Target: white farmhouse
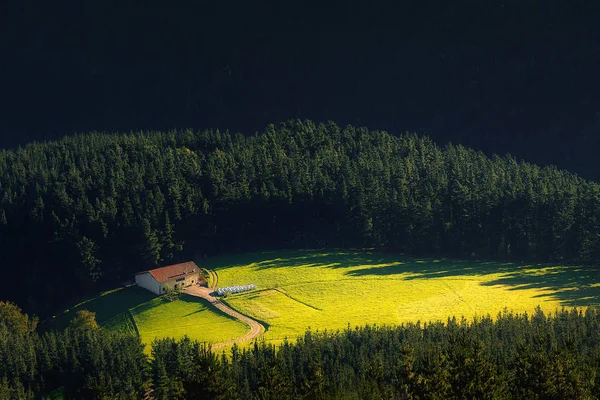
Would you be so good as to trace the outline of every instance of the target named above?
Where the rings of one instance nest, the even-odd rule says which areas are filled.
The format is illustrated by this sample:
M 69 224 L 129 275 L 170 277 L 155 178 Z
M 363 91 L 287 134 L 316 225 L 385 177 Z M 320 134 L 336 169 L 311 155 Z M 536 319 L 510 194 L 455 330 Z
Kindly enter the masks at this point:
M 136 285 L 144 288 L 158 295 L 174 289 L 186 287 L 198 283 L 203 283 L 204 279 L 200 275 L 200 270 L 194 262 L 190 261 L 136 273 L 135 278 Z

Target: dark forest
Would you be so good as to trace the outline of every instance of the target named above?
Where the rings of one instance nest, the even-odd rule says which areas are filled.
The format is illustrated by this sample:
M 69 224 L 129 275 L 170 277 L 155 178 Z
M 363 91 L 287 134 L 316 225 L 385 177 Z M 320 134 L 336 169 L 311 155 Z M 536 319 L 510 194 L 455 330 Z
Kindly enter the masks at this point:
M 4 323 L 0 323 L 0 399 L 29 399 L 60 395 L 70 399 L 380 399 L 597 399 L 600 392 L 600 313 L 590 308 L 586 312 L 562 310 L 549 317 L 539 310 L 532 315 L 519 315 L 504 311 L 493 320 L 489 316 L 468 321 L 451 318 L 446 323 L 412 324 L 395 327 L 349 327 L 341 332 L 315 332 L 309 330 L 294 343 L 285 343 L 277 348 L 258 341 L 249 349 L 233 348 L 229 356 L 211 351 L 209 347 L 185 338 L 181 340 L 163 339 L 153 342 L 150 358 L 145 352 L 138 336 L 95 328 L 89 324 L 75 324 L 61 332 L 9 332 Z

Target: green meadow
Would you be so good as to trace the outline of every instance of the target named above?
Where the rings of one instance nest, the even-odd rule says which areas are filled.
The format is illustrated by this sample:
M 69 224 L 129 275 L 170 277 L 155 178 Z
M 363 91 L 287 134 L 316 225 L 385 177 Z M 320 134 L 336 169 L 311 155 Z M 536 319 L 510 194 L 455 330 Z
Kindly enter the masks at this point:
M 466 261 L 407 257 L 367 251 L 279 251 L 227 255 L 197 262 L 199 266 L 214 270 L 218 278 L 218 287 L 249 284 L 257 284 L 257 290 L 227 296 L 224 301 L 233 308 L 265 324 L 267 328 L 264 339 L 276 344 L 285 338 L 293 339 L 309 328 L 316 330 L 338 330 L 350 326 L 370 324 L 392 325 L 410 322 L 446 321 L 450 317 L 495 316 L 505 308 L 517 312 L 533 312 L 537 306 L 548 312 L 564 307 L 582 307 L 600 304 L 600 271 L 593 268 L 538 264 Z M 114 289 L 77 305 L 53 319 L 51 326 L 58 328 L 67 326 L 77 310 L 86 309 L 95 312 L 99 325 L 111 329 L 126 330 L 138 334 L 147 345 L 155 338 L 188 336 L 201 342 L 218 343 L 245 336 L 249 327 L 221 312 L 202 299 L 184 294 L 178 300 L 170 301 L 137 287 Z
M 138 333 L 144 343 L 149 344 L 156 338 L 169 337 L 180 338 L 186 335 L 191 338 L 202 342 L 215 343 L 227 341 L 245 335 L 249 329 L 245 324 L 232 318 L 213 307 L 205 300 L 185 294 L 180 295 L 179 300 L 171 301 L 163 297 L 158 297 L 144 289 L 136 287 L 127 287 L 106 292 L 94 298 L 78 304 L 57 317 L 52 321 L 51 326 L 57 328 L 65 327 L 74 316 L 77 310 L 84 309 L 96 312 L 96 319 L 101 326 L 111 329 L 125 330 Z
M 600 272 L 592 268 L 537 264 L 465 261 L 406 257 L 373 252 L 337 251 L 277 251 L 223 256 L 199 262 L 201 266 L 214 269 L 218 276 L 218 287 L 253 283 L 258 286 L 255 291 L 227 296 L 225 300 L 232 307 L 267 324 L 268 328 L 264 338 L 275 343 L 286 337 L 293 339 L 307 329 L 332 330 L 343 329 L 348 326 L 370 324 L 387 325 L 411 322 L 445 321 L 451 316 L 471 318 L 490 314 L 493 318 L 505 308 L 517 312 L 532 312 L 538 306 L 550 312 L 562 307 L 581 307 L 598 304 L 600 297 Z

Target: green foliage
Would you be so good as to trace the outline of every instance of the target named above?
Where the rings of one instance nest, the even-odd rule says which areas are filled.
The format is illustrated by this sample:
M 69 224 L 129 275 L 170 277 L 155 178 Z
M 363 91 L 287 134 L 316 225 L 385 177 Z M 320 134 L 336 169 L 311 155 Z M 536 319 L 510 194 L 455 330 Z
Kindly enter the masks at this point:
M 163 295 L 165 299 L 172 302 L 177 300 L 179 299 L 182 292 L 180 288 L 176 288 L 174 289 L 170 289 Z
M 152 229 L 150 225 L 149 221 L 145 220 L 143 224 L 143 238 L 141 250 L 141 257 L 143 261 L 147 264 L 151 266 L 157 266 L 161 260 L 161 246 L 156 230 Z
M 59 392 L 66 398 L 120 398 L 133 399 L 140 398 L 145 384 L 148 380 L 147 371 L 147 358 L 144 354 L 139 338 L 131 335 L 112 332 L 99 329 L 68 329 L 63 332 L 48 332 L 40 335 L 36 333 L 24 336 L 9 334 L 4 324 L 0 323 L 0 394 L 0 398 L 21 399 L 48 397 L 53 399 Z
M 36 328 L 38 321 L 37 317 L 30 317 L 21 310 L 15 303 L 0 301 L 0 323 L 7 327 L 10 332 L 14 334 L 21 335 L 34 331 Z
M 96 320 L 95 313 L 88 310 L 80 310 L 76 312 L 76 317 L 70 322 L 70 327 L 74 329 L 98 329 L 99 326 Z
M 102 275 L 102 274 L 99 268 L 101 261 L 96 258 L 95 254 L 98 248 L 93 241 L 84 236 L 77 244 L 80 253 L 82 269 L 92 282 L 96 282 Z
M 99 329 L 68 329 L 64 331 L 14 335 L 0 322 L 0 399 L 50 398 L 62 393 L 65 398 L 184 399 L 324 399 L 357 398 L 457 399 L 472 398 L 508 399 L 597 399 L 600 377 L 597 364 L 600 359 L 600 309 L 589 308 L 585 310 L 562 310 L 553 315 L 545 314 L 539 309 L 532 315 L 502 312 L 493 321 L 490 317 L 458 320 L 451 318 L 446 323 L 408 324 L 394 327 L 378 326 L 349 327 L 341 331 L 307 331 L 293 343 L 286 341 L 277 348 L 264 342 L 255 342 L 251 348 L 241 349 L 234 345 L 229 356 L 211 351 L 210 347 L 185 337 L 180 339 L 166 338 L 152 341 L 151 357 L 145 356 L 143 343 L 134 335 Z

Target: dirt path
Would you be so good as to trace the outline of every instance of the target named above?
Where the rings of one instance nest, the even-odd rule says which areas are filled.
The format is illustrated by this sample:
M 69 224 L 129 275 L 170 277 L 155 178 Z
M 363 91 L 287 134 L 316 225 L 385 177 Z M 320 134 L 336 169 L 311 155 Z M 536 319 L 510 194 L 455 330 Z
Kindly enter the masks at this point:
M 187 288 L 183 291 L 190 295 L 196 296 L 207 300 L 214 306 L 223 312 L 245 323 L 250 327 L 250 331 L 243 337 L 223 343 L 214 344 L 211 346 L 213 350 L 227 346 L 251 340 L 261 335 L 264 331 L 264 327 L 258 322 L 236 311 L 223 303 L 216 297 L 212 295 L 217 284 L 217 276 L 215 272 L 211 273 L 212 283 L 211 288 L 195 285 Z

